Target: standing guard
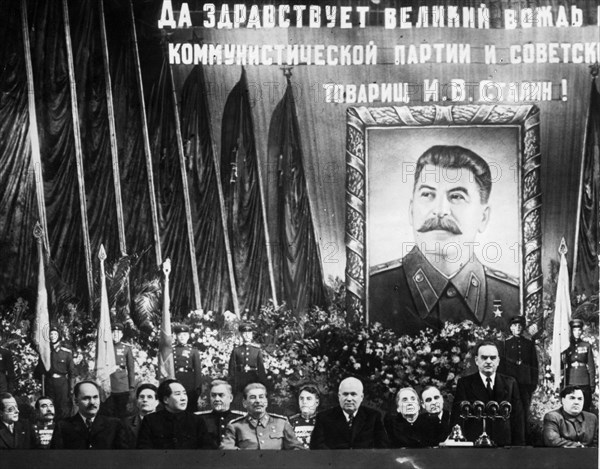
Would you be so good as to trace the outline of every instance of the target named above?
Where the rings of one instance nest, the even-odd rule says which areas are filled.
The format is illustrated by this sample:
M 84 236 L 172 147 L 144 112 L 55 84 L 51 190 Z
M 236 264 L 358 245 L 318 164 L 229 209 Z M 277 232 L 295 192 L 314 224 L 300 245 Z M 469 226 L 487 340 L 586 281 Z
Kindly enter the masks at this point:
M 197 400 L 200 394 L 200 388 L 202 383 L 201 366 L 201 362 L 198 350 L 189 345 L 190 330 L 187 325 L 177 325 L 173 327 L 176 336 L 176 344 L 174 348 L 174 359 L 175 377 L 184 387 L 188 396 L 187 411 L 192 412 L 196 411 Z
M 117 322 L 112 329 L 112 337 L 114 345 L 115 363 L 118 368 L 115 372 L 110 375 L 111 383 L 111 394 L 106 403 L 109 411 L 109 415 L 124 419 L 127 415 L 127 405 L 135 389 L 135 363 L 131 346 L 121 342 L 123 335 L 123 325 Z
M 583 328 L 583 321 L 580 319 L 574 319 L 569 322 L 571 330 L 571 343 L 568 349 L 563 352 L 562 357 L 562 361 L 564 369 L 564 387 L 571 385 L 579 386 L 582 390 L 584 395 L 584 405 L 583 410 L 588 411 L 590 410 L 593 392 L 595 388 L 595 364 L 591 344 L 581 339 Z
M 231 354 L 229 364 L 229 377 L 233 384 L 234 392 L 236 394 L 242 393 L 244 389 L 248 384 L 258 382 L 267 385 L 267 378 L 263 360 L 262 349 L 256 344 L 252 343 L 253 337 L 253 323 L 245 322 L 239 326 L 239 332 L 242 334 L 243 344 L 234 348 Z

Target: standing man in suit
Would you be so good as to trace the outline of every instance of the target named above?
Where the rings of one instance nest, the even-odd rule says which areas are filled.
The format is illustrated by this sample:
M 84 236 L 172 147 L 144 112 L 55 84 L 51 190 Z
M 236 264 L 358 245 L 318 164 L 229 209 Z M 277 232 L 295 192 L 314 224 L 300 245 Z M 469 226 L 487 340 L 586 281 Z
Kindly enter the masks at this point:
M 422 405 L 425 411 L 425 413 L 419 417 L 423 419 L 424 435 L 423 445 L 427 446 L 436 446 L 441 442 L 447 439 L 450 433 L 450 415 L 449 411 L 444 409 L 444 399 L 437 387 L 431 385 L 424 388 L 421 394 Z
M 569 348 L 562 353 L 562 360 L 564 368 L 564 383 L 565 387 L 571 385 L 579 386 L 583 392 L 584 396 L 584 406 L 583 410 L 590 411 L 593 391 L 595 390 L 596 370 L 591 344 L 581 338 L 583 330 L 583 321 L 580 319 L 574 319 L 569 322 L 571 330 L 571 340 Z
M 184 387 L 186 391 L 188 399 L 188 406 L 187 410 L 195 413 L 197 400 L 200 394 L 200 390 L 202 381 L 201 366 L 201 360 L 197 349 L 188 344 L 190 336 L 190 330 L 188 325 L 176 325 L 173 329 L 176 335 L 176 344 L 174 348 L 174 357 L 175 379 L 179 381 Z
M 100 399 L 99 387 L 94 381 L 81 381 L 75 385 L 74 392 L 75 403 L 78 409 L 78 413 L 57 423 L 53 436 L 51 445 L 52 449 L 123 449 L 127 447 L 125 430 L 121 421 L 117 418 L 99 415 Z
M 451 420 L 453 425 L 459 422 L 461 402 L 466 401 L 471 402 L 480 401 L 486 404 L 491 401 L 499 402 L 506 401 L 511 404 L 512 409 L 509 420 L 497 419 L 488 419 L 486 430 L 491 439 L 499 446 L 516 445 L 525 445 L 525 440 L 524 436 L 525 428 L 524 414 L 517 382 L 514 378 L 497 373 L 500 361 L 498 348 L 495 342 L 488 340 L 484 340 L 475 346 L 475 362 L 479 372 L 460 378 L 458 381 L 453 404 Z M 464 423 L 464 436 L 470 441 L 475 441 L 482 432 L 482 421 L 474 419 L 467 419 Z
M 340 383 L 338 392 L 339 406 L 317 414 L 315 426 L 311 436 L 310 449 L 351 449 L 388 448 L 388 438 L 380 412 L 360 405 L 364 398 L 362 382 L 356 378 L 350 377 L 345 379 Z
M 526 421 L 528 414 L 532 396 L 538 384 L 538 362 L 535 344 L 530 340 L 522 337 L 522 333 L 525 327 L 525 319 L 522 315 L 511 318 L 510 325 L 511 336 L 501 344 L 500 357 L 501 358 L 499 372 L 508 376 L 515 378 L 518 384 Z
M 195 412 L 205 423 L 209 434 L 216 448 L 219 448 L 222 441 L 225 430 L 229 422 L 243 415 L 240 411 L 229 409 L 233 400 L 233 394 L 231 385 L 227 381 L 221 380 L 214 380 L 211 384 L 209 399 L 210 399 L 211 410 Z
M 110 375 L 111 385 L 111 394 L 106 402 L 108 409 L 110 415 L 122 418 L 127 417 L 127 405 L 131 396 L 135 389 L 135 363 L 131 347 L 121 342 L 123 335 L 123 325 L 119 323 L 115 323 L 112 329 L 112 337 L 114 345 L 115 361 L 117 370 Z
M 266 386 L 267 384 L 266 373 L 263 360 L 262 350 L 258 345 L 253 343 L 253 335 L 254 325 L 248 322 L 244 322 L 239 327 L 239 332 L 241 333 L 243 344 L 234 348 L 231 353 L 228 370 L 230 379 L 232 381 L 234 393 L 239 396 L 247 385 L 251 383 L 259 382 Z
M 128 441 L 128 447 L 135 450 L 137 443 L 137 439 L 143 419 L 149 414 L 155 412 L 158 405 L 157 388 L 156 386 L 150 383 L 143 383 L 137 388 L 136 395 L 136 403 L 137 413 L 124 419 Z
M 46 392 L 49 397 L 52 398 L 56 409 L 56 419 L 66 418 L 71 415 L 71 401 L 72 383 L 74 376 L 74 366 L 72 350 L 61 341 L 60 333 L 57 325 L 50 326 L 49 337 L 51 345 L 51 365 L 50 370 L 46 371 L 41 360 L 38 363 L 35 374 L 38 376 L 44 375 Z
M 163 405 L 163 409 L 148 415 L 143 419 L 138 436 L 137 449 L 213 449 L 214 447 L 207 431 L 205 423 L 199 416 L 187 411 L 188 405 L 188 398 L 186 390 L 182 383 L 173 379 L 167 379 L 158 386 L 158 400 Z
M 33 435 L 30 424 L 26 421 L 19 420 L 19 411 L 17 403 L 14 397 L 8 393 L 0 393 L 0 450 L 5 449 L 29 449 L 34 447 Z

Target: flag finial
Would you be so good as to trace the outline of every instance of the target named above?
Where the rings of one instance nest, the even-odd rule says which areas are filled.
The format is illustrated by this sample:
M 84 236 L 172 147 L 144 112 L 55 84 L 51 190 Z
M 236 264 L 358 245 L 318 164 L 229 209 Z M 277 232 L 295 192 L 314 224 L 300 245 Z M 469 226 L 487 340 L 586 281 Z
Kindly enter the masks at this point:
M 105 249 L 103 245 L 101 243 L 98 254 L 98 259 L 99 257 L 100 261 L 105 261 L 107 257 Z
M 566 255 L 568 251 L 567 245 L 564 237 L 562 237 L 561 242 L 559 246 L 558 251 L 561 255 Z
M 170 274 L 171 270 L 171 262 L 170 258 L 168 258 L 164 261 L 163 266 L 163 273 L 167 276 Z

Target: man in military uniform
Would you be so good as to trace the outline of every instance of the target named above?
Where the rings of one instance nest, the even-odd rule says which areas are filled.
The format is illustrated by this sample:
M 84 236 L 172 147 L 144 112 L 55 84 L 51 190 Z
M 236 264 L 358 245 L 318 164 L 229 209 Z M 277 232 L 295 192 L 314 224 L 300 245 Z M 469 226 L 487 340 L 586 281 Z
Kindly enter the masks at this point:
M 252 343 L 253 337 L 253 325 L 248 322 L 244 322 L 239 327 L 239 331 L 242 336 L 243 344 L 234 348 L 231 354 L 229 364 L 229 376 L 233 383 L 233 388 L 235 393 L 241 393 L 249 383 L 260 382 L 266 386 L 267 382 L 266 373 L 263 360 L 262 351 L 258 345 Z
M 210 400 L 211 410 L 195 412 L 205 421 L 208 432 L 216 448 L 219 448 L 227 425 L 230 421 L 244 415 L 241 411 L 231 410 L 230 406 L 233 400 L 232 386 L 226 381 L 222 380 L 215 380 L 211 383 L 210 392 Z
M 16 379 L 14 362 L 12 352 L 0 344 L 0 393 L 11 393 L 14 391 Z M 0 334 L 0 342 L 2 338 Z
M 131 347 L 121 342 L 123 335 L 123 325 L 119 323 L 115 323 L 112 329 L 112 337 L 114 345 L 115 362 L 118 369 L 110 375 L 111 383 L 111 394 L 105 403 L 109 415 L 115 416 L 119 418 L 125 418 L 127 415 L 127 405 L 129 400 L 135 389 L 135 363 Z
M 173 329 L 176 335 L 176 344 L 174 348 L 174 356 L 175 378 L 185 387 L 188 397 L 188 405 L 187 409 L 190 413 L 195 411 L 202 381 L 201 368 L 201 362 L 198 350 L 188 344 L 190 336 L 190 328 L 186 325 L 176 325 Z
M 46 394 L 53 400 L 56 410 L 56 418 L 59 419 L 65 418 L 71 415 L 71 401 L 72 383 L 74 376 L 74 366 L 72 350 L 64 345 L 60 339 L 60 334 L 57 326 L 50 326 L 49 336 L 51 345 L 51 365 L 50 370 L 46 371 L 41 360 L 37 364 L 36 375 L 44 374 Z
M 298 400 L 300 411 L 301 412 L 290 417 L 290 423 L 294 429 L 296 435 L 306 449 L 310 449 L 310 443 L 311 435 L 315 425 L 317 411 L 320 401 L 320 394 L 316 386 L 312 384 L 306 384 L 300 388 Z
M 596 369 L 591 344 L 581 339 L 583 328 L 583 321 L 580 319 L 574 319 L 569 322 L 571 330 L 571 343 L 568 349 L 563 352 L 562 357 L 564 382 L 564 386 L 578 386 L 582 389 L 584 396 L 584 410 L 589 411 L 591 406 L 592 394 L 595 388 L 595 378 Z
M 51 398 L 47 396 L 42 396 L 37 399 L 35 404 L 36 416 L 36 421 L 33 426 L 33 434 L 35 441 L 35 447 L 39 449 L 49 449 L 51 442 L 55 426 L 55 411 L 54 404 Z
M 248 414 L 233 420 L 227 426 L 219 449 L 258 449 L 262 450 L 303 449 L 302 443 L 297 438 L 292 427 L 286 417 L 275 414 L 267 413 L 267 407 L 268 403 L 266 387 L 261 383 L 250 383 L 245 387 L 243 404 Z
M 522 315 L 511 318 L 510 325 L 511 337 L 502 342 L 500 348 L 500 363 L 499 372 L 506 375 L 514 377 L 518 383 L 520 395 L 526 419 L 527 418 L 532 396 L 538 384 L 538 362 L 535 344 L 530 340 L 522 337 L 522 333 L 525 326 L 525 319 Z
M 416 245 L 404 258 L 372 267 L 370 271 L 368 290 L 368 310 L 370 322 L 376 321 L 400 334 L 416 335 L 425 328 L 440 330 L 446 322 L 459 322 L 468 319 L 479 325 L 505 330 L 510 318 L 520 312 L 518 279 L 482 265 L 474 253 L 477 233 L 484 231 L 489 221 L 491 209 L 488 203 L 492 182 L 489 166 L 481 157 L 470 150 L 459 146 L 434 146 L 425 152 L 417 162 L 413 195 L 409 208 L 410 220 L 413 229 Z

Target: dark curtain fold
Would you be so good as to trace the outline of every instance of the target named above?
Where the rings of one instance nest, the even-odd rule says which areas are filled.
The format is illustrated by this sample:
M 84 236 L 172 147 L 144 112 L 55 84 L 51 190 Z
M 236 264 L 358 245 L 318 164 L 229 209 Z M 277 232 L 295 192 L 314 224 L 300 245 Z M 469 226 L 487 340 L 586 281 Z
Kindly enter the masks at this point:
M 221 182 L 224 194 L 229 237 L 233 256 L 237 293 L 241 310 L 255 311 L 271 297 L 264 219 L 258 175 L 259 170 L 251 109 L 248 94 L 248 85 L 245 71 L 243 68 L 241 78 L 230 93 L 225 104 L 222 122 L 221 147 Z
M 579 227 L 577 245 L 577 269 L 575 279 L 575 289 L 580 294 L 584 293 L 589 297 L 598 293 L 598 243 L 599 201 L 598 197 L 600 173 L 600 94 L 596 86 L 596 81 L 594 78 L 592 86 L 586 133 L 586 143 L 583 156 L 583 169 L 581 193 L 581 206 L 579 215 Z
M 314 305 L 323 305 L 326 300 L 320 256 L 315 237 L 304 166 L 304 159 L 301 146 L 299 128 L 292 87 L 289 78 L 284 96 L 273 112 L 270 123 L 268 145 L 269 151 L 268 162 L 277 166 L 278 172 L 276 195 L 277 214 L 275 222 L 277 237 L 274 246 L 278 297 L 283 298 L 292 309 L 298 312 Z
M 34 176 L 31 160 L 31 151 L 28 134 L 29 126 L 27 86 L 23 48 L 19 3 L 8 0 L 0 1 L 0 8 L 3 17 L 0 23 L 0 64 L 0 130 L 0 257 L 3 266 L 0 275 L 0 302 L 16 295 L 24 295 L 32 302 L 36 298 L 28 294 L 35 289 L 37 253 L 33 232 L 35 222 L 39 219 L 35 196 L 36 192 Z
M 87 304 L 89 295 L 87 283 L 85 255 L 83 242 L 79 192 L 77 178 L 68 71 L 67 66 L 65 37 L 61 2 L 49 2 L 40 0 L 34 2 L 30 19 L 32 54 L 36 99 L 36 109 L 38 121 L 48 226 L 51 255 L 64 281 L 73 286 L 74 291 L 78 292 L 82 301 Z
M 163 67 L 158 80 L 152 90 L 148 110 L 149 117 L 148 122 L 153 160 L 163 259 L 170 258 L 172 262 L 172 271 L 170 276 L 172 313 L 175 318 L 185 316 L 195 305 L 191 268 L 183 193 L 183 186 L 174 125 L 175 119 L 172 101 L 172 89 L 167 67 L 168 63 L 163 60 Z
M 115 193 L 113 176 L 106 96 L 106 87 L 100 30 L 98 3 L 96 0 L 83 0 L 70 4 L 70 20 L 78 99 L 78 103 L 86 194 L 87 210 L 93 265 L 97 275 L 99 270 L 98 252 L 102 243 L 107 253 L 107 263 L 121 257 L 119 244 Z
M 205 310 L 223 311 L 227 309 L 233 309 L 220 206 L 210 129 L 209 114 L 204 75 L 201 66 L 197 66 L 192 69 L 183 86 L 181 94 L 181 110 L 182 134 L 185 150 L 195 239 L 196 257 L 201 293 L 202 305 Z

